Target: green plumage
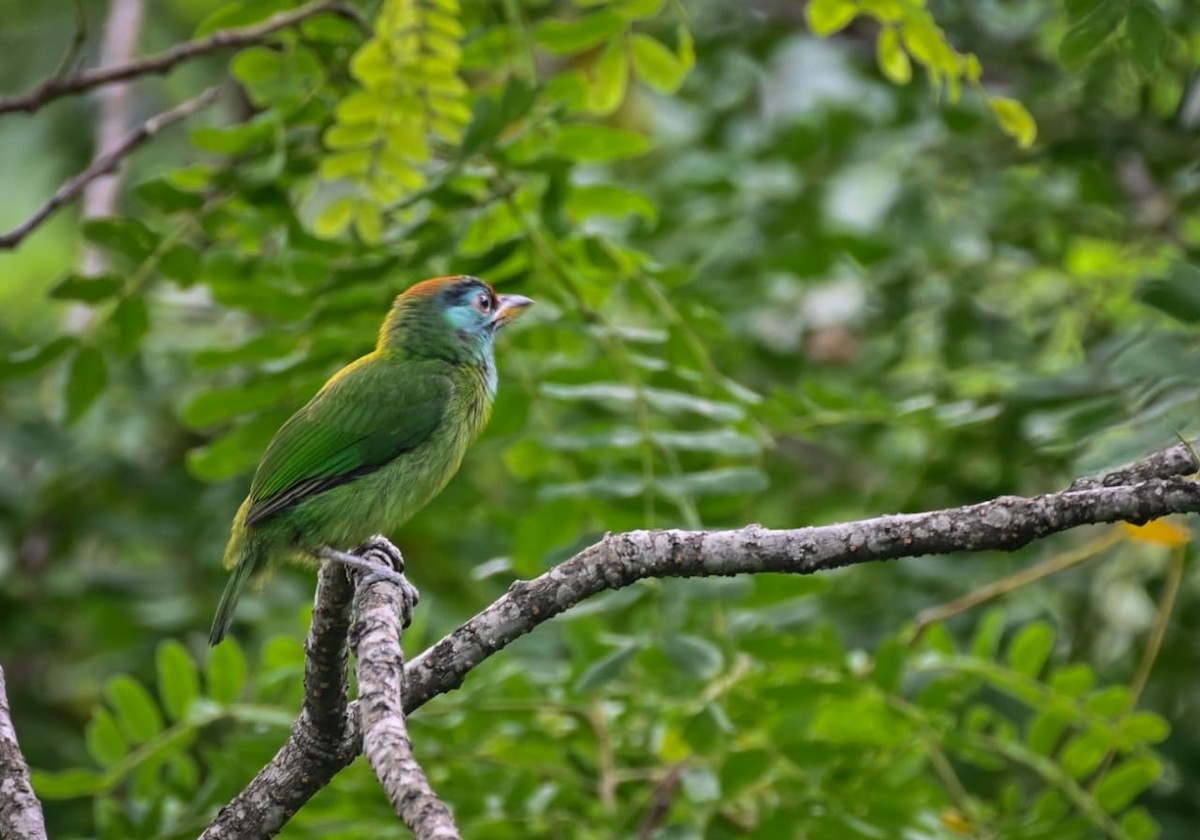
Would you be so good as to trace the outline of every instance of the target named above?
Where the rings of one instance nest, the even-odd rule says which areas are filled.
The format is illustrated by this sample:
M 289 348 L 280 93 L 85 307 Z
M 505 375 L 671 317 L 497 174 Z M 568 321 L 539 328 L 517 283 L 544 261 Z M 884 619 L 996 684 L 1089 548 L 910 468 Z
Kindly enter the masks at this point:
M 276 433 L 260 462 L 247 497 L 236 514 L 224 561 L 233 572 L 219 603 L 209 641 L 216 645 L 229 629 L 236 601 L 247 584 L 259 580 L 279 560 L 305 561 L 324 545 L 347 552 L 377 533 L 394 531 L 438 493 L 458 470 L 467 448 L 488 421 L 495 389 L 493 342 L 496 331 L 532 302 L 516 295 L 498 297 L 482 280 L 463 276 L 424 281 L 398 297 L 381 331 L 377 349 L 342 369 Z

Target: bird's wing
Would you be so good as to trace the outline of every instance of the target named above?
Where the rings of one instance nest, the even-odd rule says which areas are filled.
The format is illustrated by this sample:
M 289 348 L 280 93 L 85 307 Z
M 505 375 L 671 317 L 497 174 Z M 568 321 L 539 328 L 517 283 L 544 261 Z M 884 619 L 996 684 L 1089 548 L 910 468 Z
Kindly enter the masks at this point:
M 381 468 L 427 439 L 444 416 L 454 386 L 437 363 L 411 361 L 383 372 L 361 362 L 341 372 L 281 427 L 269 445 L 252 482 L 247 524 L 258 524 L 307 499 Z

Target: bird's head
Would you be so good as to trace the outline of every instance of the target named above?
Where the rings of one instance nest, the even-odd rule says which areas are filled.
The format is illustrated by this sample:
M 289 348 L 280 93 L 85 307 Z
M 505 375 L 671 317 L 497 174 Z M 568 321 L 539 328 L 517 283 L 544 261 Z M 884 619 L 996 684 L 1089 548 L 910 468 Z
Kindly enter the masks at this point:
M 401 349 L 415 356 L 443 358 L 458 363 L 479 363 L 490 359 L 495 335 L 504 326 L 517 318 L 534 301 L 524 296 L 512 294 L 499 295 L 484 281 L 468 275 L 430 279 L 416 284 L 397 297 L 381 331 L 380 349 Z

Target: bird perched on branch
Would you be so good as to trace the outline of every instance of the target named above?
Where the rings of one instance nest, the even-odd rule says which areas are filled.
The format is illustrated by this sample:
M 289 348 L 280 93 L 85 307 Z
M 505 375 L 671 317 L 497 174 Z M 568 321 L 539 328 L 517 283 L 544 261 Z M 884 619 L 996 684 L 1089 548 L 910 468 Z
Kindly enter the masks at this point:
M 261 578 L 277 561 L 327 559 L 353 565 L 366 565 L 349 551 L 377 533 L 396 529 L 443 489 L 459 467 L 466 450 L 488 421 L 497 385 L 493 346 L 496 333 L 522 313 L 533 301 L 521 295 L 497 295 L 485 281 L 469 276 L 452 276 L 421 281 L 397 297 L 381 329 L 376 349 L 343 368 L 275 433 L 257 469 L 248 495 L 235 516 L 224 562 L 233 572 L 221 597 L 210 633 L 210 644 L 217 645 L 229 630 L 235 605 L 246 584 Z

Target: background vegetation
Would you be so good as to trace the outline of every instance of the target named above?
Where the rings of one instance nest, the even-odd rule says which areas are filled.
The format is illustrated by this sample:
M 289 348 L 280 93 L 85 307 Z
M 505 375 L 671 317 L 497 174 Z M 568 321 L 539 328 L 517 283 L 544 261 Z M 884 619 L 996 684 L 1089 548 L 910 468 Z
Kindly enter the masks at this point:
M 471 272 L 540 303 L 500 347 L 501 391 L 493 422 L 454 483 L 399 536 L 423 600 L 405 645 L 417 652 L 502 592 L 604 533 L 640 527 L 800 526 L 1056 489 L 1083 472 L 1157 449 L 1195 428 L 1200 313 L 1199 8 L 1177 0 L 1094 0 L 989 2 L 642 0 L 392 0 L 354 3 L 373 36 L 344 16 L 322 15 L 236 53 L 214 53 L 136 83 L 132 112 L 138 122 L 218 83 L 221 104 L 158 137 L 128 162 L 117 216 L 83 221 L 69 208 L 0 260 L 0 645 L 18 729 L 55 837 L 192 837 L 275 750 L 295 713 L 312 572 L 292 569 L 242 604 L 233 642 L 206 653 L 203 638 L 225 576 L 219 561 L 229 522 L 270 433 L 340 365 L 369 348 L 391 297 L 424 276 Z M 835 575 L 647 583 L 590 602 L 496 657 L 411 721 L 419 755 L 469 837 L 1191 837 L 1200 818 L 1200 592 L 1183 526 L 1070 534 L 1014 555 L 943 558 L 859 568 Z M 0 229 L 15 226 L 92 156 L 93 101 L 78 96 L 0 119 Z M 70 4 L 2 0 L 5 92 L 21 92 L 52 74 L 76 27 Z M 302 810 L 283 837 L 388 837 L 402 832 L 362 761 Z M 285 0 L 147 3 L 141 54 L 300 5 Z M 1044 560 L 1067 570 L 917 634 L 918 613 Z M 84 1 L 90 65 L 105 4 Z M 98 248 L 102 270 L 79 273 L 83 247 Z

